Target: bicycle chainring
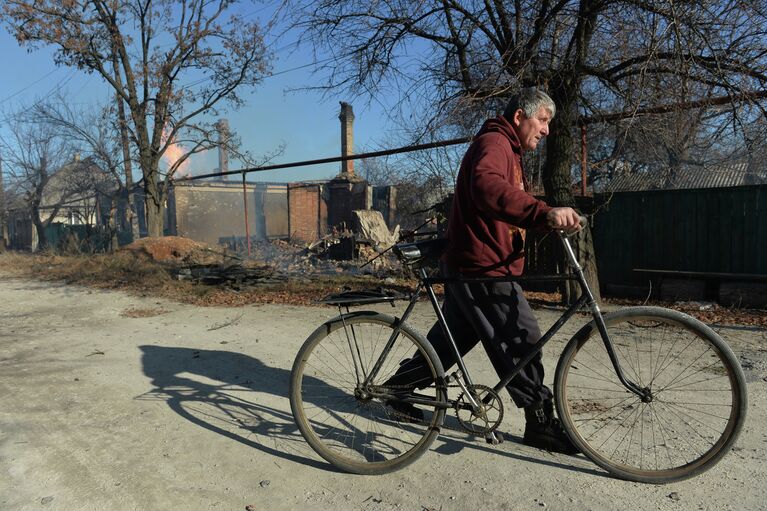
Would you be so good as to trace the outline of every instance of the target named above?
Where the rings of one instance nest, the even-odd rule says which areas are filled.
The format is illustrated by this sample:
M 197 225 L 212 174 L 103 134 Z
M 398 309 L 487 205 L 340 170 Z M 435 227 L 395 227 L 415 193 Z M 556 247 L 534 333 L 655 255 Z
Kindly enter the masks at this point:
M 485 435 L 495 430 L 501 424 L 504 414 L 504 408 L 499 394 L 491 388 L 484 385 L 475 384 L 468 387 L 468 389 L 475 401 L 480 404 L 480 411 L 473 411 L 467 396 L 463 392 L 456 401 L 454 408 L 457 420 L 463 429 L 467 432 L 476 435 Z

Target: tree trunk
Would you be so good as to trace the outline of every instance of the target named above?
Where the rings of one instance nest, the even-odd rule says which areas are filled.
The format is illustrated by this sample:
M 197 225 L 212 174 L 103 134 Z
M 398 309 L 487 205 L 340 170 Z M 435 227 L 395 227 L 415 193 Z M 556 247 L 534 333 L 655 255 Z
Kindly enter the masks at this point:
M 568 93 L 568 86 L 560 83 L 560 86 L 552 89 L 552 98 L 557 106 L 557 113 L 550 126 L 550 133 L 546 143 L 546 162 L 544 168 L 543 182 L 546 193 L 555 206 L 575 207 L 576 203 L 573 195 L 571 172 L 576 146 L 572 129 L 577 113 L 574 93 Z M 601 298 L 592 233 L 587 225 L 579 235 L 571 238 L 575 254 L 584 270 L 587 282 L 597 300 Z M 567 281 L 563 287 L 563 301 L 568 304 L 574 303 L 580 295 L 580 285 L 574 281 Z
M 162 237 L 164 234 L 163 204 L 164 200 L 164 191 L 162 183 L 158 182 L 159 170 L 158 165 L 160 161 L 142 158 L 142 170 L 144 177 L 144 190 L 145 194 L 144 199 L 147 230 L 148 237 Z
M 162 237 L 164 233 L 164 229 L 162 200 L 158 197 L 159 193 L 157 183 L 152 180 L 146 180 L 145 191 L 145 206 L 147 229 L 147 235 L 150 237 Z
M 110 206 L 110 213 L 108 225 L 109 233 L 110 236 L 109 251 L 115 251 L 119 246 L 118 232 L 117 228 L 116 219 L 117 214 L 119 195 L 116 194 L 112 196 Z
M 146 202 L 147 230 L 148 237 L 163 237 L 163 227 L 162 208 L 150 202 Z
M 37 249 L 35 250 L 39 251 L 48 248 L 48 242 L 47 237 L 45 231 L 45 225 L 41 220 L 39 210 L 37 205 L 33 205 L 31 210 L 32 216 L 32 221 L 37 233 L 38 240 Z
M 123 99 L 116 93 L 116 101 L 118 108 L 118 120 L 120 128 L 120 136 L 123 155 L 123 162 L 125 186 L 127 193 L 127 219 L 130 226 L 132 237 L 134 241 L 140 238 L 139 226 L 137 216 L 133 187 L 132 164 L 130 150 L 130 143 Z
M 0 158 L 0 252 L 4 251 L 7 247 L 8 235 L 6 202 L 5 198 L 3 174 L 2 167 L 2 158 Z

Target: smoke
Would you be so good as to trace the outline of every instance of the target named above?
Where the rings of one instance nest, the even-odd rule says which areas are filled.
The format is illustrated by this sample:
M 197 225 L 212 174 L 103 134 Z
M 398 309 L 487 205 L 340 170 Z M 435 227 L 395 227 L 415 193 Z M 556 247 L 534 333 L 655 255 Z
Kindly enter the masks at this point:
M 181 144 L 171 140 L 164 153 L 162 158 L 168 167 L 169 170 L 173 168 L 177 161 L 181 159 L 186 153 L 185 149 Z M 189 167 L 189 159 L 186 159 L 177 167 L 172 177 L 189 177 L 192 175 Z M 168 138 L 169 128 L 166 126 L 162 134 L 162 142 L 164 145 Z

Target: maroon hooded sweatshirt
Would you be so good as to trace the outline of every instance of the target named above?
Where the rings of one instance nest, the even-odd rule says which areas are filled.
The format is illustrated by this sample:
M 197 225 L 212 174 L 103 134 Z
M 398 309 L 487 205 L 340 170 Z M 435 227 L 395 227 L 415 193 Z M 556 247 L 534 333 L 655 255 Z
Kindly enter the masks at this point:
M 524 251 L 525 229 L 545 226 L 547 213 L 552 209 L 544 202 L 536 199 L 527 191 L 529 187 L 522 168 L 520 143 L 512 126 L 502 115 L 485 122 L 464 156 L 457 179 L 448 228 L 449 245 L 444 258 L 449 267 L 464 274 L 490 276 L 521 275 L 524 267 Z

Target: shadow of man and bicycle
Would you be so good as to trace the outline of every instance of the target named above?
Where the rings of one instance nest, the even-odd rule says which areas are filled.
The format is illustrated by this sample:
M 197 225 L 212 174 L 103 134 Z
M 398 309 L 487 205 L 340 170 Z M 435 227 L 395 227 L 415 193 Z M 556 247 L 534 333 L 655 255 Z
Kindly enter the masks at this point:
M 305 442 L 293 420 L 288 401 L 290 370 L 269 366 L 257 358 L 235 352 L 152 345 L 141 345 L 143 374 L 149 377 L 154 388 L 136 399 L 164 401 L 178 415 L 200 427 L 278 458 L 325 470 L 337 471 L 332 465 L 316 458 L 311 449 Z M 433 450 L 444 455 L 456 454 L 467 448 L 519 460 L 567 470 L 603 475 L 600 471 L 580 466 L 583 460 L 577 459 L 578 465 L 533 457 L 482 444 L 480 440 L 463 433 L 443 430 Z M 457 426 L 455 419 L 447 418 L 444 424 L 449 428 Z M 506 433 L 505 438 L 518 439 Z

